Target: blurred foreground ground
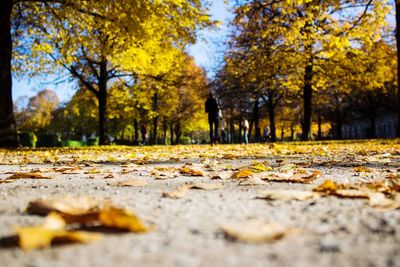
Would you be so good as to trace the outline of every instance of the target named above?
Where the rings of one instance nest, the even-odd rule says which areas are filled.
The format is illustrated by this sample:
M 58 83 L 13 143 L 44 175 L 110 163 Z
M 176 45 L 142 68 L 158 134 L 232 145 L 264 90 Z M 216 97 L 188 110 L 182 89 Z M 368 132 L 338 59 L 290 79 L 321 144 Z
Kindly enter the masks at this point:
M 340 183 L 349 184 L 383 182 L 391 177 L 398 177 L 400 169 L 400 140 L 380 140 L 364 142 L 344 142 L 242 145 L 151 147 L 115 147 L 69 150 L 38 150 L 0 151 L 0 181 L 4 181 L 12 174 L 30 171 L 38 172 L 53 179 L 17 179 L 7 183 L 0 183 L 0 266 L 214 266 L 400 266 L 400 209 L 382 211 L 369 205 L 366 199 L 326 196 L 315 200 L 293 201 L 256 199 L 262 190 L 295 189 L 310 191 L 328 179 Z M 25 210 L 29 202 L 44 196 L 62 196 L 67 194 L 73 196 L 89 195 L 101 199 L 109 199 L 116 205 L 134 211 L 144 222 L 157 225 L 155 230 L 145 234 L 125 233 L 104 233 L 104 238 L 92 244 L 79 244 L 57 245 L 47 248 L 25 252 L 8 241 L 16 226 L 28 226 L 43 223 L 43 217 L 27 214 Z M 273 222 L 298 229 L 296 233 L 276 241 L 258 244 L 235 241 L 227 238 L 221 228 L 225 223 L 258 220 Z M 314 172 L 321 171 L 321 176 L 307 184 L 292 182 L 260 182 L 253 178 L 271 175 Z M 181 199 L 162 198 L 162 192 L 170 192 L 186 182 L 201 182 L 209 183 L 222 183 L 225 187 L 215 190 L 191 190 Z M 146 181 L 147 185 L 138 187 L 118 186 L 118 182 L 131 179 Z M 231 178 L 235 173 L 261 165 L 267 168 L 253 168 L 248 178 Z M 204 176 L 195 176 L 181 171 L 183 166 L 201 172 Z M 250 185 L 243 185 L 243 181 L 258 181 Z

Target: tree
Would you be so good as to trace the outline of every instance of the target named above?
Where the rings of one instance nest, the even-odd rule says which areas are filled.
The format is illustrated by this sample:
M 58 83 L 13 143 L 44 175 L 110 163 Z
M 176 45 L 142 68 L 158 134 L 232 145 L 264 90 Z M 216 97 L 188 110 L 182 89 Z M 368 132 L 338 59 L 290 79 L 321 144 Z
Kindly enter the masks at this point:
M 16 114 L 16 118 L 23 118 L 19 121 L 18 126 L 21 130 L 27 131 L 42 132 L 46 132 L 51 122 L 52 118 L 52 112 L 57 108 L 59 104 L 59 100 L 57 94 L 51 90 L 46 89 L 41 91 L 35 96 L 30 98 L 28 104 L 27 108 L 23 110 Z
M 4 129 L 3 134 L 0 138 L 0 146 L 16 146 L 18 142 L 12 110 L 11 87 L 11 55 L 12 51 L 11 36 L 11 23 L 13 7 L 18 5 L 19 9 L 17 13 L 27 20 L 24 29 L 27 36 L 24 40 L 32 43 L 34 53 L 43 52 L 48 56 L 41 56 L 42 63 L 50 58 L 70 71 L 72 75 L 91 90 L 99 100 L 100 142 L 104 142 L 105 125 L 104 121 L 107 102 L 107 83 L 119 68 L 109 67 L 109 63 L 118 64 L 117 56 L 119 51 L 126 50 L 126 45 L 140 47 L 142 42 L 153 40 L 152 48 L 157 48 L 164 44 L 170 47 L 182 49 L 186 43 L 195 41 L 195 29 L 210 24 L 209 18 L 201 1 L 195 0 L 182 2 L 174 0 L 158 2 L 121 0 L 117 1 L 69 1 L 65 0 L 53 1 L 16 1 L 8 0 L 2 2 L 1 7 L 2 11 L 0 31 L 2 37 L 0 51 L 0 58 L 2 62 L 0 69 L 2 76 L 1 84 L 5 86 L 0 97 L 4 102 L 1 106 L 4 111 L 0 120 L 0 128 Z M 93 84 L 92 80 L 83 74 L 97 75 L 97 83 Z M 99 42 L 93 42 L 98 36 Z M 151 63 L 154 53 L 149 58 Z M 137 71 L 130 69 L 131 73 Z M 75 57 L 79 56 L 80 61 Z M 94 65 L 97 70 L 93 70 Z

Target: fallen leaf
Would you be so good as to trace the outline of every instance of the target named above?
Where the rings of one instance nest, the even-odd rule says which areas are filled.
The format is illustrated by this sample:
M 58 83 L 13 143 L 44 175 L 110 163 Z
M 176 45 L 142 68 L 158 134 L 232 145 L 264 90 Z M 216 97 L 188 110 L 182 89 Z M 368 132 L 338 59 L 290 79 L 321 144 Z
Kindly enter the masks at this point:
M 221 171 L 217 172 L 213 172 L 209 174 L 209 177 L 212 179 L 218 179 L 225 180 L 229 179 L 232 175 L 232 171 Z
M 336 183 L 329 179 L 327 179 L 320 185 L 313 189 L 313 191 L 318 192 L 324 193 L 327 194 L 335 194 L 338 189 L 338 187 Z
M 162 192 L 162 197 L 171 198 L 176 199 L 184 197 L 188 192 L 190 188 L 191 187 L 187 185 L 189 184 L 185 184 L 178 187 L 178 188 L 172 191 L 168 192 Z
M 369 196 L 369 205 L 375 208 L 383 210 L 392 210 L 399 209 L 400 207 L 400 194 L 396 194 L 393 199 L 388 198 L 382 193 L 371 193 Z
M 193 169 L 186 166 L 184 166 L 180 169 L 180 173 L 184 175 L 191 176 L 204 176 L 204 173 L 200 171 L 196 170 Z
M 298 200 L 315 200 L 319 198 L 320 197 L 318 193 L 313 192 L 309 191 L 293 190 L 263 190 L 257 198 L 265 199 L 270 200 L 281 200 L 285 201 Z
M 195 189 L 210 190 L 214 190 L 223 188 L 225 186 L 221 183 L 204 183 L 196 182 L 198 183 L 194 183 L 188 184 L 190 190 L 191 189 Z
M 128 180 L 122 181 L 111 184 L 111 185 L 115 186 L 132 187 L 143 187 L 147 185 L 148 183 L 145 181 L 137 179 L 130 179 Z
M 272 223 L 268 223 L 260 221 L 245 221 L 243 222 L 235 222 L 223 225 L 222 229 L 228 238 L 244 242 L 255 243 L 259 243 L 272 242 L 283 238 L 289 234 L 294 232 L 294 229 L 289 228 L 285 227 L 280 224 Z
M 44 197 L 29 203 L 27 208 L 27 212 L 31 214 L 46 215 L 52 211 L 58 212 L 62 214 L 71 215 L 83 215 L 88 214 L 99 211 L 99 202 L 93 198 L 88 196 L 80 196 L 76 197 L 68 196 L 63 197 Z
M 223 188 L 225 186 L 221 183 L 203 183 L 197 182 L 199 183 L 194 183 L 184 184 L 180 186 L 176 189 L 172 191 L 168 192 L 164 192 L 162 193 L 162 197 L 164 197 L 176 199 L 184 197 L 187 193 L 188 193 L 189 189 L 195 189 L 210 190 L 214 190 Z
M 240 186 L 250 186 L 263 185 L 267 185 L 268 183 L 262 180 L 258 177 L 250 177 L 249 179 L 241 180 L 239 183 Z
M 232 174 L 231 178 L 235 179 L 239 179 L 248 178 L 252 176 L 253 174 L 254 173 L 250 170 L 249 169 L 245 169 L 238 171 Z
M 140 219 L 132 212 L 127 210 L 106 205 L 106 207 L 101 210 L 99 217 L 100 223 L 104 226 L 110 227 L 110 228 L 126 230 L 132 232 L 139 233 L 143 233 L 147 232 L 151 230 L 151 228 L 142 223 Z
M 51 177 L 43 176 L 41 173 L 37 172 L 18 172 L 6 178 L 6 179 L 10 180 L 8 179 L 52 179 Z
M 69 242 L 86 243 L 90 243 L 98 240 L 102 235 L 100 234 L 90 233 L 79 231 L 66 231 L 65 228 L 66 223 L 61 216 L 55 213 L 50 213 L 47 217 L 45 222 L 43 225 L 32 227 L 20 227 L 16 229 L 17 234 L 19 238 L 19 244 L 22 249 L 26 251 L 42 248 L 49 247 L 53 241 Z
M 349 185 L 337 184 L 331 180 L 327 179 L 320 185 L 313 189 L 313 191 L 325 194 L 326 195 L 333 195 L 338 197 L 347 198 L 368 198 L 369 196 L 369 191 L 361 187 L 355 189 L 350 187 L 356 187 L 354 184 L 353 186 Z
M 283 182 L 300 183 L 307 184 L 312 182 L 322 175 L 323 174 L 319 171 L 314 171 L 311 173 L 305 173 L 302 171 L 300 171 L 295 173 L 271 174 L 267 176 L 262 176 L 261 179 L 273 182 Z
M 357 166 L 352 169 L 356 172 L 372 172 L 373 170 L 365 166 Z

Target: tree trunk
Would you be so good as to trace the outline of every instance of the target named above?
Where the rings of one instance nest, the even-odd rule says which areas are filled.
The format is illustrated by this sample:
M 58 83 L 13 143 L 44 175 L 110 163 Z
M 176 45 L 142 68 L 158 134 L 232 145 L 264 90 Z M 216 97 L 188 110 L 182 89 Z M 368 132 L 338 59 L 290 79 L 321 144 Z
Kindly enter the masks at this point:
M 12 80 L 11 71 L 12 49 L 11 24 L 11 16 L 14 3 L 14 0 L 1 0 L 0 3 L 0 147 L 19 147 L 19 139 L 17 133 L 17 128 L 13 110 L 12 91 Z
M 167 127 L 168 129 L 166 117 L 163 117 L 163 144 L 166 145 L 167 145 Z
M 172 121 L 170 124 L 170 143 L 171 145 L 175 144 L 174 141 L 174 129 Z
M 152 144 L 157 144 L 157 139 L 158 121 L 158 115 L 153 118 L 153 129 L 152 140 Z M 158 110 L 158 92 L 156 91 L 153 96 L 153 110 L 156 114 Z
M 179 120 L 176 124 L 175 129 L 176 139 L 176 143 L 178 144 L 180 143 L 181 131 L 181 126 Z
M 291 123 L 290 127 L 291 135 L 290 133 L 291 139 L 291 141 L 294 141 L 294 137 L 295 129 L 294 128 L 295 124 L 293 123 Z
M 97 95 L 99 104 L 98 108 L 99 116 L 99 145 L 104 145 L 107 143 L 106 136 L 107 129 L 106 125 L 107 95 L 107 62 L 104 58 L 100 64 L 100 77 L 98 87 L 99 90 Z
M 270 128 L 271 142 L 276 142 L 276 131 L 275 112 L 275 106 L 273 101 L 273 97 L 269 96 L 267 103 L 269 119 L 270 123 Z
M 280 140 L 283 141 L 284 137 L 284 125 L 282 122 L 281 127 L 281 133 Z
M 153 118 L 153 131 L 152 140 L 152 144 L 157 144 L 158 125 L 158 121 L 159 117 L 157 116 Z
M 322 140 L 322 117 L 319 113 L 318 116 L 318 138 L 317 136 L 318 140 Z
M 342 128 L 343 125 L 341 113 L 338 107 L 335 112 L 336 122 L 336 138 L 340 140 L 343 139 Z
M 312 117 L 312 89 L 313 67 L 313 60 L 311 56 L 308 63 L 307 61 L 307 65 L 305 69 L 304 81 L 303 94 L 304 116 L 302 126 L 302 135 L 301 140 L 303 141 L 307 141 L 312 139 L 311 133 Z M 312 48 L 307 48 L 310 49 Z
M 229 142 L 232 144 L 235 143 L 235 132 L 234 121 L 232 118 L 230 121 L 230 138 Z
M 139 144 L 139 127 L 138 120 L 136 119 L 134 119 L 134 144 L 137 145 Z
M 400 0 L 396 0 L 396 31 L 397 51 L 397 60 L 398 64 L 397 69 L 397 137 L 400 137 Z
M 255 100 L 253 115 L 255 134 L 254 133 L 255 138 L 255 142 L 259 142 L 261 139 L 261 133 L 259 125 L 259 99 L 257 98 L 256 102 Z
M 376 116 L 373 112 L 370 117 L 370 126 L 369 131 L 370 129 L 369 136 L 367 136 L 371 138 L 375 138 L 377 137 L 376 132 Z

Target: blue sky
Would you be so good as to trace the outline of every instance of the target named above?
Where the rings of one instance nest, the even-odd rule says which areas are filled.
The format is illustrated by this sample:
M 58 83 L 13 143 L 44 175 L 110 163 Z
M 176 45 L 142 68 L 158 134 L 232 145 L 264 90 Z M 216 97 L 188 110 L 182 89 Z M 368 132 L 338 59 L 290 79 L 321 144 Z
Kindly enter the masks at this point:
M 218 59 L 223 49 L 221 43 L 226 35 L 227 31 L 227 21 L 230 15 L 228 9 L 223 0 L 213 0 L 210 9 L 213 20 L 219 20 L 223 22 L 222 26 L 216 31 L 209 30 L 200 32 L 200 39 L 198 43 L 188 48 L 188 52 L 195 58 L 197 64 L 203 67 L 208 71 L 209 75 L 212 75 L 213 70 L 217 64 Z M 65 102 L 71 98 L 74 92 L 74 84 L 70 83 L 65 83 L 57 84 L 55 81 L 61 77 L 49 77 L 47 80 L 26 78 L 21 80 L 13 79 L 13 101 L 17 100 L 20 96 L 26 96 L 30 97 L 35 95 L 40 91 L 44 89 L 50 89 L 55 91 L 59 97 L 61 102 Z

